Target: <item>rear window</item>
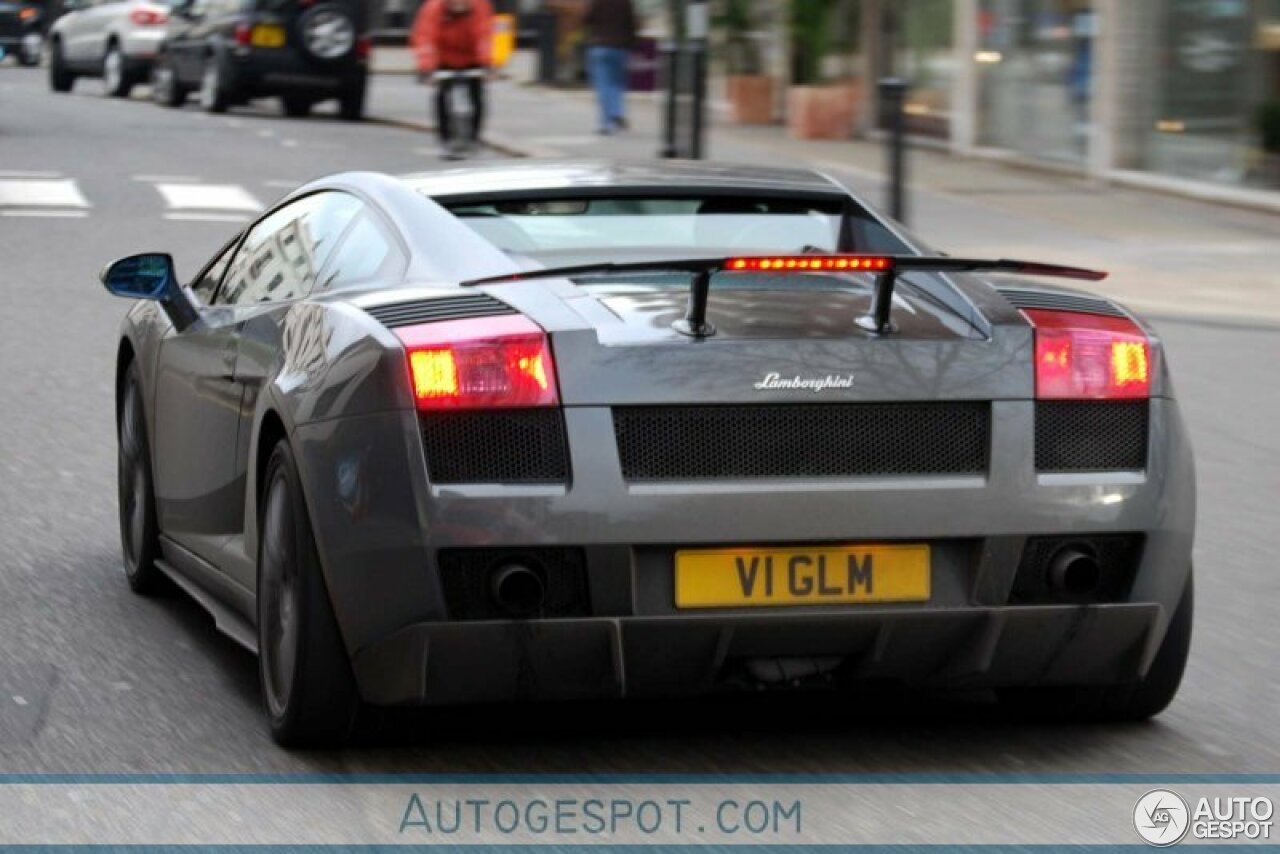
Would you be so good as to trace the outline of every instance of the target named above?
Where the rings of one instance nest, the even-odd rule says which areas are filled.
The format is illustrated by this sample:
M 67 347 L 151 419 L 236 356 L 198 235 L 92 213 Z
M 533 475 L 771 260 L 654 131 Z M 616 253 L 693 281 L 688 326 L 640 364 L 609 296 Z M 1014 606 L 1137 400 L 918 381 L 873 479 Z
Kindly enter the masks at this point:
M 632 258 L 714 256 L 740 254 L 771 254 L 839 251 L 845 207 L 841 200 L 715 196 L 683 198 L 572 198 L 498 201 L 450 205 L 446 199 L 441 202 L 482 237 L 507 252 L 561 264 Z M 906 252 L 906 246 L 870 216 L 853 214 L 849 227 L 852 252 Z

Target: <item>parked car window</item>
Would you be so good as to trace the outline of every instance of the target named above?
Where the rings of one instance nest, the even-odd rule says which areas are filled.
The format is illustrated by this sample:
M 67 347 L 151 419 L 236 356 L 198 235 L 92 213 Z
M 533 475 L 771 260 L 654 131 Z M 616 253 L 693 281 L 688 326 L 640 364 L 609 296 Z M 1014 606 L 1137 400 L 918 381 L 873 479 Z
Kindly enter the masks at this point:
M 216 301 L 225 304 L 240 304 L 284 301 L 303 297 L 311 292 L 317 276 L 353 218 L 360 212 L 361 202 L 346 193 L 324 192 L 307 196 L 276 211 L 252 227 L 232 262 Z
M 212 303 L 215 293 L 233 255 L 239 237 L 233 240 L 201 271 L 190 285 L 190 289 L 194 292 L 202 305 L 208 305 Z
M 403 265 L 403 257 L 391 236 L 384 230 L 371 212 L 366 211 L 354 224 L 343 238 L 324 277 L 323 288 L 335 288 L 373 279 L 394 266 Z

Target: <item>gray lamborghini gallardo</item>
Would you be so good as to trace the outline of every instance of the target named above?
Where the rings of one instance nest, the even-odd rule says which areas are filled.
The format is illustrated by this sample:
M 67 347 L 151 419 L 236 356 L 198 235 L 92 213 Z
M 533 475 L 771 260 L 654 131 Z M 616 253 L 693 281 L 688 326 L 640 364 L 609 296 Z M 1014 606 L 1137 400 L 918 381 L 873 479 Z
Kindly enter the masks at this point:
M 102 275 L 110 292 L 140 300 L 124 319 L 117 360 L 120 519 L 127 580 L 140 593 L 172 580 L 209 610 L 225 633 L 259 654 L 263 699 L 274 736 L 285 745 L 341 741 L 369 706 L 642 696 L 883 683 L 986 690 L 1030 715 L 1116 720 L 1156 715 L 1174 698 L 1188 653 L 1192 615 L 1193 461 L 1160 343 L 1145 322 L 1104 296 L 1046 284 L 1051 279 L 1097 281 L 1102 273 L 1045 263 L 949 257 L 929 249 L 832 180 L 809 172 L 701 165 L 525 162 L 400 177 L 344 174 L 303 186 L 235 237 L 185 284 L 166 253 L 128 257 Z

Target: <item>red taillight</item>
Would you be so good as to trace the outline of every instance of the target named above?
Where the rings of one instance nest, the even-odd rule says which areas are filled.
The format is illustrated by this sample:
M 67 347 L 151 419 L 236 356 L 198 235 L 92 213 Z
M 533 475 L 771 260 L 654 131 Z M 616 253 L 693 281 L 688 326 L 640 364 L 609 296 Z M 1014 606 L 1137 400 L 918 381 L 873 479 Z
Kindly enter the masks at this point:
M 1041 399 L 1140 399 L 1149 397 L 1153 370 L 1152 351 L 1147 337 L 1135 323 L 1128 318 L 1103 316 L 1084 313 L 1026 309 L 1025 313 L 1035 328 L 1035 354 L 1036 398 Z
M 724 270 L 734 272 L 781 272 L 812 271 L 863 271 L 884 272 L 893 268 L 893 258 L 881 256 L 835 255 L 802 255 L 800 256 L 770 256 L 740 257 L 725 259 Z
M 251 43 L 251 35 L 252 27 L 247 23 L 241 22 L 236 24 L 233 33 L 234 42 L 239 46 L 249 46 Z
M 406 349 L 412 393 L 419 410 L 514 408 L 554 406 L 559 403 L 554 364 L 547 336 L 536 324 L 521 315 L 449 321 L 395 329 Z
M 372 39 L 367 35 L 362 35 L 357 38 L 355 45 L 355 56 L 357 60 L 367 60 L 371 54 L 372 48 Z
M 141 26 L 152 26 L 165 24 L 168 20 L 168 14 L 164 10 L 160 10 L 143 8 L 138 8 L 131 11 L 129 17 L 132 23 Z

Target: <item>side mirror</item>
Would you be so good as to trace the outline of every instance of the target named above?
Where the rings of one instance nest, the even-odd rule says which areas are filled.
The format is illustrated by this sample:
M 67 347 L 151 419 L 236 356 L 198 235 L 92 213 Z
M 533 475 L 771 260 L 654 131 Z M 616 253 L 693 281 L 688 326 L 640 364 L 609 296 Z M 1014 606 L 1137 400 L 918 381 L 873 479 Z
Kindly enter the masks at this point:
M 128 298 L 156 300 L 163 299 L 177 283 L 172 257 L 162 253 L 147 253 L 127 257 L 113 262 L 104 269 L 100 277 L 107 290 L 114 295 Z
M 179 283 L 171 256 L 166 253 L 144 253 L 123 258 L 111 263 L 101 272 L 100 279 L 107 290 L 114 295 L 127 298 L 158 301 L 179 332 L 196 323 L 199 317 L 197 310 Z

